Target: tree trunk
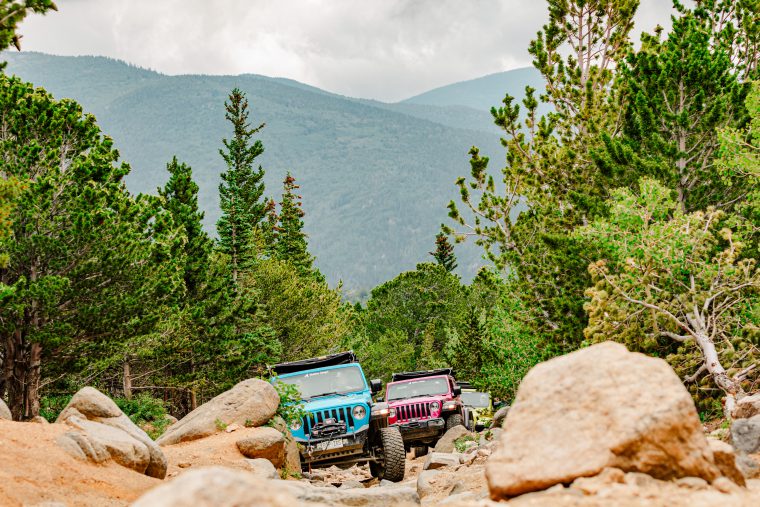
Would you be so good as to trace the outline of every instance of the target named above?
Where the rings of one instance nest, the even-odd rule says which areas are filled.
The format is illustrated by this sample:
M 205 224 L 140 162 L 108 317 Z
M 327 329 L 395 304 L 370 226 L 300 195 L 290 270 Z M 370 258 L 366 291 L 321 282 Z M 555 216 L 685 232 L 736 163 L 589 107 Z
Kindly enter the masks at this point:
M 25 406 L 24 388 L 26 381 L 26 369 L 24 366 L 26 362 L 26 357 L 21 330 L 17 328 L 6 339 L 6 357 L 5 372 L 6 386 L 8 397 L 8 405 L 10 409 L 14 420 L 20 420 L 23 418 Z
M 190 407 L 191 411 L 197 409 L 197 393 L 195 384 L 194 383 L 190 390 Z M 190 365 L 193 382 L 195 379 L 195 366 L 194 361 L 191 357 Z
M 40 343 L 33 343 L 30 348 L 29 363 L 29 370 L 28 381 L 26 387 L 26 402 L 25 419 L 30 419 L 39 415 L 40 409 L 40 398 L 41 370 L 42 346 Z
M 720 362 L 716 347 L 713 341 L 708 334 L 703 324 L 705 320 L 697 313 L 687 316 L 688 321 L 693 327 L 695 331 L 695 340 L 702 352 L 705 368 L 712 377 L 714 382 L 725 394 L 724 414 L 727 420 L 731 421 L 731 413 L 735 406 L 738 395 L 743 394 L 743 390 L 741 386 L 740 382 L 730 377 Z
M 123 392 L 125 399 L 130 400 L 132 399 L 132 382 L 130 364 L 128 358 L 125 358 L 123 365 Z

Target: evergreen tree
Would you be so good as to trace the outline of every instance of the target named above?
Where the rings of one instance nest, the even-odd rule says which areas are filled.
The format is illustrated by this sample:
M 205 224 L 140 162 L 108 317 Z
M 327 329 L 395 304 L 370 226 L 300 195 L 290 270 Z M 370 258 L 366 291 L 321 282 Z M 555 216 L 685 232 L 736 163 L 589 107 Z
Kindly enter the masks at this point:
M 308 275 L 315 273 L 313 266 L 314 259 L 308 251 L 307 237 L 303 230 L 304 225 L 303 218 L 304 214 L 300 195 L 296 193 L 300 187 L 296 183 L 294 177 L 288 172 L 283 182 L 283 192 L 280 207 L 279 222 L 276 229 L 275 253 L 277 258 L 291 263 L 301 274 Z M 323 278 L 319 274 L 317 278 Z
M 546 345 L 561 353 L 579 346 L 586 319 L 582 306 L 583 292 L 590 282 L 584 248 L 570 234 L 574 228 L 605 212 L 605 197 L 614 180 L 593 164 L 592 151 L 601 144 L 599 132 L 618 130 L 620 122 L 620 90 L 615 86 L 613 70 L 623 59 L 630 47 L 629 35 L 639 0 L 549 0 L 549 21 L 530 44 L 529 51 L 546 82 L 546 93 L 536 96 L 536 90 L 528 87 L 521 107 L 512 96 L 505 97 L 502 107 L 491 109 L 495 124 L 503 130 L 506 159 L 500 189 L 488 168 L 489 160 L 474 147 L 470 151 L 471 178 L 460 177 L 456 183 L 459 188 L 462 211 L 453 200 L 449 205 L 449 215 L 461 229 L 443 228 L 460 242 L 471 236 L 497 268 L 515 273 L 523 306 L 536 313 L 530 321 Z M 539 99 L 554 110 L 541 118 L 538 113 Z
M 157 193 L 164 199 L 163 206 L 171 215 L 175 224 L 184 230 L 185 240 L 183 247 L 185 263 L 183 277 L 188 298 L 193 300 L 197 295 L 200 287 L 205 279 L 212 242 L 202 227 L 202 221 L 205 214 L 198 208 L 198 194 L 199 188 L 192 178 L 192 170 L 188 165 L 178 162 L 176 155 L 167 166 L 170 177 L 163 189 L 159 188 Z
M 490 352 L 487 347 L 489 341 L 485 324 L 484 312 L 476 308 L 470 307 L 455 345 L 452 363 L 456 370 L 458 377 L 472 381 L 480 377 L 483 365 L 487 360 Z
M 0 129 L 5 133 L 0 142 L 0 173 L 23 182 L 23 189 L 13 200 L 10 215 L 10 233 L 0 240 L 0 255 L 9 261 L 0 269 L 0 284 L 11 288 L 11 294 L 0 301 L 0 335 L 2 339 L 4 384 L 14 419 L 39 415 L 41 378 L 45 371 L 59 373 L 64 367 L 81 368 L 83 357 L 93 362 L 113 352 L 125 338 L 149 334 L 160 316 L 160 308 L 173 298 L 181 283 L 171 253 L 176 240 L 170 218 L 159 209 L 156 198 L 129 195 L 122 182 L 130 167 L 117 163 L 118 154 L 109 138 L 103 136 L 92 115 L 85 115 L 79 105 L 70 100 L 55 101 L 49 94 L 15 78 L 0 77 Z
M 247 265 L 254 256 L 252 239 L 259 224 L 265 215 L 266 203 L 263 198 L 264 188 L 264 171 L 260 165 L 256 170 L 253 165 L 256 158 L 263 153 L 264 148 L 261 140 L 253 140 L 253 136 L 264 128 L 264 123 L 252 129 L 249 122 L 248 102 L 243 92 L 235 87 L 225 103 L 226 112 L 225 117 L 233 126 L 233 136 L 231 140 L 223 139 L 224 149 L 219 151 L 228 168 L 221 176 L 222 180 L 219 189 L 222 215 L 217 224 L 220 250 L 230 256 L 232 267 L 231 273 L 233 285 L 237 284 L 239 271 Z
M 719 146 L 717 129 L 739 126 L 745 121 L 746 111 L 743 104 L 746 87 L 739 83 L 739 71 L 730 58 L 730 49 L 721 44 L 720 34 L 712 32 L 709 23 L 693 12 L 687 11 L 673 21 L 672 29 L 663 41 L 659 34 L 642 36 L 642 48 L 628 57 L 619 74 L 619 83 L 628 97 L 622 139 L 604 134 L 606 149 L 597 160 L 603 172 L 617 172 L 624 175 L 622 182 L 633 186 L 640 176 L 654 177 L 677 191 L 679 203 L 685 212 L 714 205 L 726 209 L 741 200 L 746 192 L 745 186 L 737 178 L 720 177 L 714 159 Z
M 452 272 L 457 267 L 457 263 L 453 245 L 449 242 L 448 237 L 445 233 L 439 233 L 436 237 L 436 250 L 430 253 L 435 259 L 437 263 L 445 268 L 448 272 Z

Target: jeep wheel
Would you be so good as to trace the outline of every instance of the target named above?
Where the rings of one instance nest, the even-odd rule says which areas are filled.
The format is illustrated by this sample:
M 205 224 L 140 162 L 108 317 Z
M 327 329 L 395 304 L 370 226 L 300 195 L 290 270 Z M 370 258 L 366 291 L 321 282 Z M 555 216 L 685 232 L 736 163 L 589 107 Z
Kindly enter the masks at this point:
M 373 476 L 381 480 L 385 479 L 394 482 L 399 482 L 404 479 L 405 471 L 405 461 L 406 455 L 403 440 L 401 434 L 397 428 L 393 427 L 380 428 L 380 436 L 382 447 L 382 462 L 370 462 L 370 471 Z
M 460 425 L 464 426 L 461 414 L 451 414 L 446 420 L 445 426 L 445 430 L 447 431 L 455 427 Z

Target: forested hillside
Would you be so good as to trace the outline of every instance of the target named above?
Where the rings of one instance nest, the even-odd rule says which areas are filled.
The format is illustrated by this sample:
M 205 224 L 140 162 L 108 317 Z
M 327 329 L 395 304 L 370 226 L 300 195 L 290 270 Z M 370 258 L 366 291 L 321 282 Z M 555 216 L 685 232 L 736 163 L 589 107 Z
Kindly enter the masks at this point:
M 236 76 L 167 76 L 104 58 L 84 57 L 59 57 L 29 53 L 6 53 L 8 72 L 45 88 L 58 98 L 71 97 L 96 116 L 106 132 L 116 140 L 116 147 L 132 169 L 126 181 L 131 191 L 152 193 L 167 180 L 163 167 L 176 153 L 192 167 L 200 188 L 199 205 L 206 213 L 204 225 L 212 234 L 219 215 L 217 188 L 224 165 L 216 150 L 226 127 L 220 104 L 234 85 L 248 94 L 254 122 L 267 123 L 259 135 L 266 148 L 260 160 L 266 171 L 266 184 L 275 198 L 285 171 L 292 171 L 302 185 L 306 228 L 319 267 L 332 285 L 343 279 L 348 297 L 357 297 L 379 283 L 427 258 L 442 219 L 439 211 L 457 193 L 452 183 L 467 166 L 467 149 L 478 144 L 485 153 L 499 155 L 498 132 L 486 110 L 503 98 L 505 91 L 520 88 L 526 75 L 535 82 L 537 72 L 522 70 L 484 78 L 482 85 L 468 81 L 457 94 L 451 86 L 446 102 L 412 100 L 397 104 L 349 99 L 289 80 L 250 75 Z M 460 249 L 460 273 L 470 279 L 482 263 L 479 251 L 468 246 Z M 468 107 L 471 95 L 479 109 Z
M 6 54 L 11 64 L 0 75 L 0 392 L 14 419 L 55 418 L 74 392 L 87 384 L 107 392 L 142 422 L 166 422 L 166 410 L 181 416 L 242 380 L 270 376 L 266 365 L 353 349 L 368 376 L 387 380 L 393 372 L 453 366 L 459 378 L 504 400 L 513 400 L 524 377 L 537 363 L 606 341 L 622 342 L 628 350 L 666 360 L 669 379 L 688 388 L 703 421 L 724 426 L 742 400 L 760 387 L 760 6 L 754 1 L 707 0 L 690 7 L 674 1 L 672 28 L 643 34 L 640 46 L 631 39 L 638 0 L 552 0 L 545 25 L 527 47 L 536 68 L 436 90 L 397 105 L 341 97 L 291 81 L 259 77 L 166 76 L 103 58 Z M 13 3 L 13 23 L 0 26 L 0 50 L 20 44 L 14 29 L 29 9 L 53 10 L 51 0 L 33 0 L 29 6 Z M 484 109 L 489 95 L 514 75 L 525 88 Z M 286 407 L 298 410 L 299 393 L 277 384 Z M 346 292 L 369 289 L 360 302 L 346 302 Z

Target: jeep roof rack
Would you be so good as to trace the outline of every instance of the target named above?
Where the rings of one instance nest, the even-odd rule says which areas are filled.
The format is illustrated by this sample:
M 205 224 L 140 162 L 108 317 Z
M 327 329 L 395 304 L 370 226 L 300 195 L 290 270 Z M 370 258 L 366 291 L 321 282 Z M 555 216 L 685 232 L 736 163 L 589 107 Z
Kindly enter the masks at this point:
M 412 379 L 443 375 L 453 376 L 453 368 L 440 368 L 440 369 L 416 371 L 408 372 L 401 372 L 393 373 L 391 381 L 393 382 Z
M 280 363 L 269 367 L 270 373 L 277 375 L 281 375 L 319 368 L 354 363 L 358 362 L 357 358 L 353 351 L 344 352 L 296 361 Z

